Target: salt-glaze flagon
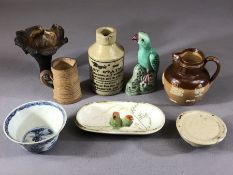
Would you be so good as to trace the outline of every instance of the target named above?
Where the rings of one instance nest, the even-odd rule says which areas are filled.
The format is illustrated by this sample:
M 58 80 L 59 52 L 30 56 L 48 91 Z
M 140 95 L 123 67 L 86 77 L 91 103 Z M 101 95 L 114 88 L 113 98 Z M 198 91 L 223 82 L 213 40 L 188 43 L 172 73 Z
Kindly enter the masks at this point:
M 92 90 L 96 93 L 100 95 L 114 95 L 118 93 L 122 90 L 124 73 L 123 71 L 124 61 L 124 48 L 120 44 L 116 42 L 116 36 L 117 32 L 115 28 L 111 27 L 101 27 L 96 30 L 96 41 L 88 50 L 89 61 L 90 73 L 90 77 Z

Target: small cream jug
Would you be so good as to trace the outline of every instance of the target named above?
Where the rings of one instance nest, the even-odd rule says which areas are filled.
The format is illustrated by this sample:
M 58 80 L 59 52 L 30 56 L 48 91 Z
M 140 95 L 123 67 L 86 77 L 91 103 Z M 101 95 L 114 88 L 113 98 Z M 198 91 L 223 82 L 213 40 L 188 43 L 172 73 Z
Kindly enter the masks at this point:
M 124 49 L 121 45 L 116 42 L 116 29 L 109 27 L 101 27 L 96 30 L 96 42 L 91 46 L 88 51 L 89 60 L 90 74 L 91 84 L 92 90 L 96 93 L 100 95 L 113 95 L 118 93 L 122 90 L 123 84 L 123 77 L 124 71 L 123 73 L 124 61 Z
M 80 80 L 78 75 L 77 66 L 76 60 L 71 58 L 65 57 L 61 57 L 63 58 L 58 58 L 53 61 L 51 67 L 51 71 L 47 70 L 43 70 L 48 72 L 42 72 L 41 76 L 42 75 L 45 75 L 40 77 L 41 82 L 45 84 L 47 86 L 53 88 L 53 97 L 56 102 L 63 104 L 70 104 L 79 101 L 82 95 L 81 92 L 80 84 Z

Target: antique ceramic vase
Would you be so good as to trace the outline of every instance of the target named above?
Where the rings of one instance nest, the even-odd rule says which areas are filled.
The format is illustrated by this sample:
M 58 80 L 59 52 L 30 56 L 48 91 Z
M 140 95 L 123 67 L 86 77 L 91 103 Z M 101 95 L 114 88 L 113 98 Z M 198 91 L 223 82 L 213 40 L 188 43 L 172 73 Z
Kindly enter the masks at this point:
M 38 63 L 40 70 L 40 79 L 43 84 L 43 79 L 48 79 L 46 80 L 51 81 L 50 77 L 51 71 L 51 65 L 52 55 L 54 55 L 61 46 L 68 42 L 68 38 L 64 36 L 64 29 L 60 26 L 55 24 L 49 29 L 45 29 L 39 25 L 27 28 L 24 30 L 20 30 L 16 32 L 15 44 L 20 47 L 21 47 L 25 54 L 30 54 Z
M 162 79 L 164 86 L 164 88 L 170 100 L 176 103 L 181 104 L 192 104 L 201 99 L 208 90 L 217 76 L 220 70 L 220 65 L 219 61 L 216 57 L 210 56 L 205 58 L 204 54 L 199 50 L 194 48 L 190 48 L 181 52 L 173 54 L 173 63 L 165 71 L 163 75 Z M 205 67 L 205 66 L 208 61 L 212 61 L 216 63 L 217 67 L 215 72 L 211 78 L 209 74 Z
M 124 49 L 121 45 L 116 42 L 116 29 L 109 27 L 101 27 L 96 30 L 96 42 L 90 47 L 88 51 L 90 71 L 91 86 L 94 92 L 100 95 L 113 95 L 118 93 L 122 90 L 123 82 L 123 76 L 124 54 Z

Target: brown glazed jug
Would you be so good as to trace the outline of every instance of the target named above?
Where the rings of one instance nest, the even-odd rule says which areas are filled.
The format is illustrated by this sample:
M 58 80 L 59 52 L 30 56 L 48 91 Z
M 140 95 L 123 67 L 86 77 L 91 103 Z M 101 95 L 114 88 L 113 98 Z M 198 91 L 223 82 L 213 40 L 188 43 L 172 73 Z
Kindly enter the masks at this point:
M 163 82 L 164 88 L 170 100 L 178 104 L 194 104 L 198 99 L 199 101 L 208 90 L 217 76 L 220 70 L 220 64 L 217 58 L 213 56 L 205 57 L 203 53 L 199 50 L 194 48 L 190 48 L 184 50 L 181 52 L 173 54 L 173 63 L 167 68 L 163 74 L 162 80 Z M 217 67 L 215 72 L 211 78 L 205 66 L 208 61 L 212 61 L 216 63 Z

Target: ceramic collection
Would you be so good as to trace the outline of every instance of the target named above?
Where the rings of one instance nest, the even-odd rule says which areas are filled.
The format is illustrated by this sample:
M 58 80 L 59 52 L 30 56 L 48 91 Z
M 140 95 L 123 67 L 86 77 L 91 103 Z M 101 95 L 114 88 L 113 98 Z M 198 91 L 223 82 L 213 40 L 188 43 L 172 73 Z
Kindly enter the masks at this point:
M 147 94 L 155 91 L 157 84 L 157 77 L 160 60 L 158 52 L 153 48 L 151 39 L 147 33 L 143 32 L 139 32 L 134 35 L 132 39 L 138 44 L 138 54 L 137 63 L 134 67 L 132 75 L 124 88 L 124 63 L 125 51 L 122 45 L 117 42 L 117 30 L 112 27 L 101 27 L 96 30 L 96 41 L 88 48 L 89 69 L 91 88 L 96 94 L 106 96 L 118 94 L 124 89 L 125 93 L 130 96 Z M 47 86 L 53 88 L 53 97 L 55 101 L 61 104 L 71 104 L 79 101 L 82 95 L 76 59 L 65 57 L 57 58 L 52 61 L 52 57 L 61 46 L 68 42 L 67 38 L 64 34 L 64 29 L 58 25 L 52 25 L 51 29 L 45 29 L 40 26 L 35 26 L 22 30 L 16 32 L 15 44 L 22 48 L 25 53 L 30 55 L 35 58 L 39 65 L 40 69 L 40 81 Z M 79 109 L 75 118 L 75 123 L 80 129 L 91 132 L 118 135 L 144 135 L 156 133 L 165 125 L 165 113 L 158 107 L 148 103 L 139 102 L 109 101 L 102 102 L 95 102 L 85 105 Z M 34 101 L 22 105 L 11 111 L 4 121 L 3 130 L 7 137 L 12 141 L 21 145 L 28 151 L 38 153 L 44 152 L 52 148 L 58 139 L 59 134 L 62 130 L 66 123 L 67 117 L 66 113 L 62 106 L 54 102 L 46 101 Z M 189 48 L 172 55 L 172 64 L 166 68 L 162 76 L 162 82 L 166 93 L 171 101 L 181 105 L 188 105 L 193 104 L 202 98 L 209 89 L 218 75 L 220 70 L 220 63 L 219 59 L 213 56 L 206 57 L 203 52 L 195 48 Z M 217 116 L 211 113 L 204 111 L 195 110 L 183 112 L 177 117 L 176 124 L 177 129 L 181 137 L 192 146 L 199 147 L 214 145 L 222 141 L 225 137 L 227 132 L 227 128 L 224 122 Z M 210 61 L 216 63 L 216 70 L 211 77 L 205 66 Z

